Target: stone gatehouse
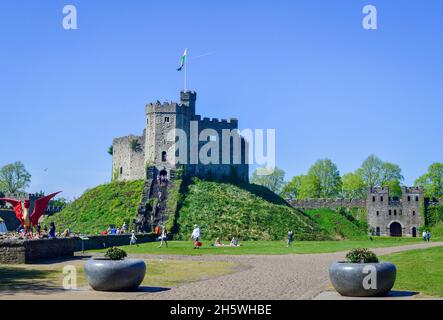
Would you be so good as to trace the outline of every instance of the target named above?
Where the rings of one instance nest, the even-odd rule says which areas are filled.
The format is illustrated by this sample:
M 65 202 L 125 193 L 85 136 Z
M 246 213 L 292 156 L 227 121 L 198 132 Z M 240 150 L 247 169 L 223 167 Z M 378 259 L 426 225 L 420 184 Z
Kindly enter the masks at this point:
M 424 191 L 422 187 L 402 187 L 402 196 L 398 198 L 391 196 L 388 187 L 381 187 L 379 188 L 373 188 L 368 191 L 368 195 L 366 199 L 318 199 L 296 200 L 290 202 L 295 208 L 304 209 L 309 209 L 328 208 L 332 209 L 345 208 L 363 208 L 367 210 L 367 221 L 372 231 L 373 235 L 377 236 L 410 237 L 417 237 L 419 234 L 419 230 L 423 225 L 424 195 Z

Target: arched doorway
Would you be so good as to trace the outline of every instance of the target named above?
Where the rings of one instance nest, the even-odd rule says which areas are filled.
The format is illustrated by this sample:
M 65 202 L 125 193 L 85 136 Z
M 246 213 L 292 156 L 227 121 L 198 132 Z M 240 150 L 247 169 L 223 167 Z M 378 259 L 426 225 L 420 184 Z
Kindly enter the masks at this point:
M 418 228 L 414 227 L 412 229 L 412 237 L 416 238 L 417 236 L 417 229 Z
M 397 222 L 392 222 L 390 226 L 390 236 L 393 237 L 402 237 L 402 228 L 401 224 Z

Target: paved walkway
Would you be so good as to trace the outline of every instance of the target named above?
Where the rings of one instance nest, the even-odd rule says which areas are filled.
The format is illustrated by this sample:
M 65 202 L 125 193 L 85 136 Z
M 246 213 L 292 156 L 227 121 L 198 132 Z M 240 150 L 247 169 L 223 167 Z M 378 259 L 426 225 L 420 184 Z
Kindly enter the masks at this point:
M 197 299 L 218 300 L 234 300 L 238 299 L 255 300 L 280 300 L 313 299 L 328 288 L 329 284 L 328 275 L 328 269 L 330 264 L 335 261 L 344 259 L 345 252 L 334 253 L 294 255 L 260 256 L 215 256 L 137 255 L 137 257 L 158 259 L 191 260 L 206 261 L 210 260 L 221 261 L 229 261 L 246 266 L 243 270 L 236 273 L 201 281 L 190 283 L 163 291 L 158 288 L 143 288 L 140 292 L 130 293 L 105 293 L 95 292 L 87 288 L 83 288 L 77 291 L 59 292 L 38 295 L 32 294 L 16 294 L 4 297 L 0 292 L 0 298 L 28 299 L 116 299 L 193 300 Z M 415 249 L 421 249 L 439 246 L 443 246 L 443 242 L 437 243 L 426 243 L 386 248 L 372 249 L 377 255 L 381 255 Z

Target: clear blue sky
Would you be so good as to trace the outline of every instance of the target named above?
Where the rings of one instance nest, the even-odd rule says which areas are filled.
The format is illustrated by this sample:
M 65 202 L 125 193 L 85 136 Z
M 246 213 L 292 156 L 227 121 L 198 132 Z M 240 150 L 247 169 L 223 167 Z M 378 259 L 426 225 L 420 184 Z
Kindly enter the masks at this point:
M 402 166 L 407 185 L 411 184 L 431 163 L 443 160 L 442 120 L 443 116 L 443 2 L 439 0 L 365 0 L 258 1 L 254 0 L 193 1 L 69 0 L 28 1 L 5 0 L 0 2 L 0 127 L 1 137 L 0 166 L 18 160 L 22 161 L 34 177 L 29 191 L 65 191 L 64 196 L 78 196 L 86 189 L 111 180 L 111 158 L 106 152 L 114 137 L 141 132 L 145 123 L 144 106 L 149 100 L 177 100 L 183 75 L 175 71 L 184 48 L 188 48 L 191 56 L 214 53 L 190 62 L 189 86 L 198 92 L 198 112 L 205 116 L 221 118 L 237 117 L 242 128 L 275 128 L 277 137 L 277 165 L 285 170 L 288 178 L 303 173 L 319 158 L 330 157 L 343 173 L 354 171 L 370 153 Z M 378 7 L 378 31 L 367 31 L 362 28 L 362 7 L 372 3 Z M 67 31 L 62 28 L 62 7 L 67 4 L 77 5 L 79 30 Z

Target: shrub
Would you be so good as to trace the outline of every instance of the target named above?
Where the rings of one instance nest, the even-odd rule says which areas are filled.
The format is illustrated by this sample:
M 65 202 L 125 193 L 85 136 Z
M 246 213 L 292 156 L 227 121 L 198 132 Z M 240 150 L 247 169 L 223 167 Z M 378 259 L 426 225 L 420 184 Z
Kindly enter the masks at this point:
M 377 263 L 380 261 L 379 260 L 375 253 L 372 252 L 367 249 L 352 249 L 346 256 L 347 261 L 350 263 Z
M 111 260 L 117 261 L 119 260 L 123 260 L 127 255 L 127 253 L 123 250 L 116 247 L 111 247 L 113 248 L 108 249 L 105 255 L 105 257 Z

